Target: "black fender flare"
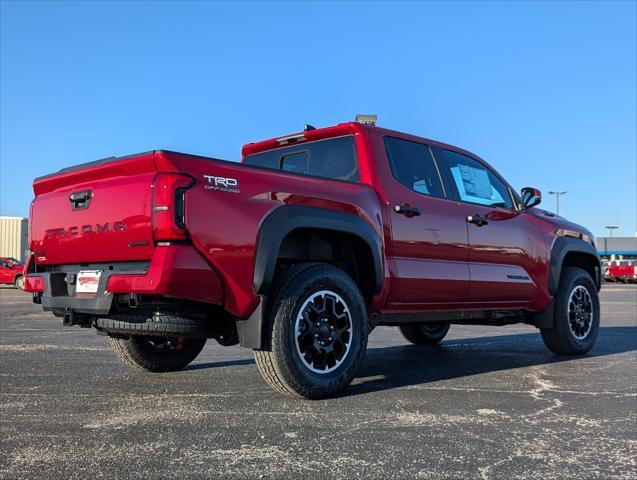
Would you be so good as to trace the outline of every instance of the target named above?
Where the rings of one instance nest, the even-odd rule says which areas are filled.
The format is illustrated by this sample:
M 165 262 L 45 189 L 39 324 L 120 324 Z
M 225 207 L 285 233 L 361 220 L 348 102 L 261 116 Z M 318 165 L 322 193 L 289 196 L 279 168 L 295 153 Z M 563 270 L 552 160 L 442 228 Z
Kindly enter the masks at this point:
M 283 239 L 292 231 L 302 228 L 318 229 L 346 233 L 359 237 L 368 245 L 372 256 L 374 276 L 373 281 L 373 294 L 381 292 L 383 282 L 382 251 L 380 238 L 370 225 L 361 218 L 353 215 L 321 208 L 295 205 L 285 205 L 275 209 L 262 221 L 258 234 L 257 240 L 253 281 L 254 291 L 260 295 L 266 295 L 273 281 L 278 256 Z
M 382 290 L 383 282 L 382 245 L 379 236 L 367 222 L 353 215 L 315 207 L 292 205 L 285 205 L 275 209 L 264 219 L 260 227 L 257 238 L 253 284 L 254 291 L 261 296 L 259 305 L 248 319 L 236 321 L 236 325 L 241 346 L 256 349 L 263 349 L 263 322 L 267 314 L 267 295 L 273 281 L 279 252 L 284 238 L 291 232 L 300 228 L 308 228 L 328 230 L 346 233 L 359 237 L 369 246 L 373 263 L 373 293 L 377 294 Z
M 572 237 L 557 237 L 552 246 L 550 256 L 549 279 L 548 291 L 551 296 L 555 294 L 559 285 L 562 267 L 567 254 L 574 252 L 582 253 L 591 256 L 594 260 L 596 264 L 596 274 L 593 280 L 599 289 L 601 285 L 601 265 L 598 253 L 590 243 L 580 239 Z
M 558 288 L 564 260 L 567 254 L 574 252 L 590 255 L 595 260 L 596 266 L 596 274 L 593 279 L 598 289 L 601 288 L 601 263 L 597 252 L 591 244 L 583 240 L 572 237 L 557 237 L 552 246 L 550 254 L 549 277 L 548 291 L 551 296 L 554 296 Z M 546 310 L 534 316 L 533 323 L 537 328 L 544 329 L 553 328 L 555 303 L 552 300 Z

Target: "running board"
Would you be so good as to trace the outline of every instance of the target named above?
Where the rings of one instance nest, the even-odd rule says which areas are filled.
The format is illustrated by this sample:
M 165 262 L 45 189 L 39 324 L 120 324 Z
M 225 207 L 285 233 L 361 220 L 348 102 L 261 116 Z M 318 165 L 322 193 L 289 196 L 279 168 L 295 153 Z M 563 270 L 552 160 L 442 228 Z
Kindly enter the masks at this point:
M 407 324 L 442 323 L 485 325 L 500 325 L 520 323 L 528 321 L 527 316 L 523 310 L 470 310 L 468 311 L 422 312 L 410 313 L 372 314 L 370 319 L 373 325 L 397 326 Z

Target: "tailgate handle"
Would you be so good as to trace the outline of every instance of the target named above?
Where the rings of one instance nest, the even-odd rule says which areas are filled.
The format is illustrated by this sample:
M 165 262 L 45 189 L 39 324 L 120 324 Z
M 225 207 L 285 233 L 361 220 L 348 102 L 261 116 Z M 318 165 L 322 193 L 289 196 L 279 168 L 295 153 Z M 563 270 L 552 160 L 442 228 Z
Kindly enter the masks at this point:
M 91 199 L 93 195 L 91 190 L 84 190 L 86 191 L 74 192 L 69 197 L 70 202 L 71 200 L 73 210 L 85 209 L 88 208 Z

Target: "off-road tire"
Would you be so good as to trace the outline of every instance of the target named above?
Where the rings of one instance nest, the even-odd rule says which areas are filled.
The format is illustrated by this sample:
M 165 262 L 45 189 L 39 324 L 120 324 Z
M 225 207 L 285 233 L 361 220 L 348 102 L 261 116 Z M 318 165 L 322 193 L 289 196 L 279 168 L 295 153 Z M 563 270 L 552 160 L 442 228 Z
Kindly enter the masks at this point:
M 138 336 L 119 337 L 115 336 L 109 336 L 109 340 L 113 349 L 122 362 L 136 369 L 154 373 L 176 371 L 181 369 L 193 361 L 201 351 L 206 343 L 206 339 L 188 338 L 182 338 L 182 347 L 178 350 L 160 352 L 152 350 L 148 341 L 150 337 Z
M 136 312 L 135 314 L 113 314 L 106 318 L 96 318 L 93 325 L 98 329 L 108 333 L 130 335 L 140 335 L 164 337 L 182 336 L 189 338 L 206 338 L 212 335 L 212 329 L 208 319 L 202 316 L 184 316 L 171 313 Z
M 411 343 L 417 345 L 434 345 L 439 343 L 445 337 L 448 332 L 450 327 L 450 323 L 440 323 L 442 324 L 420 325 L 405 325 L 398 327 L 403 337 Z
M 575 267 L 568 267 L 563 269 L 558 288 L 554 300 L 554 320 L 552 328 L 541 330 L 541 335 L 546 346 L 554 353 L 560 355 L 582 355 L 589 351 L 593 346 L 599 331 L 600 313 L 600 306 L 597 288 L 589 273 L 582 269 Z M 582 338 L 577 338 L 571 327 L 569 317 L 569 301 L 571 294 L 578 286 L 583 286 L 589 294 L 592 306 L 592 324 L 586 335 Z
M 318 263 L 306 263 L 288 267 L 281 271 L 277 276 L 265 317 L 265 335 L 263 349 L 253 351 L 256 363 L 266 382 L 277 391 L 293 397 L 311 399 L 317 399 L 333 396 L 347 387 L 364 361 L 366 351 L 369 328 L 365 304 L 359 288 L 345 272 L 331 265 Z M 333 366 L 334 370 L 329 372 L 316 373 L 309 368 L 301 357 L 297 344 L 296 322 L 302 305 L 314 295 L 323 291 L 333 292 L 341 297 L 349 311 L 351 331 L 349 350 L 340 364 Z

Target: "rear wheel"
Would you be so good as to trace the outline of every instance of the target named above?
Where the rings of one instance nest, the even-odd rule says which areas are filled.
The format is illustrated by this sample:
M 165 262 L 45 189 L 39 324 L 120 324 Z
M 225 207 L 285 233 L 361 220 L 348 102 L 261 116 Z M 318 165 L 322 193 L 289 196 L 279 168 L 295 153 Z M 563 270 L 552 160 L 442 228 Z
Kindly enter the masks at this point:
M 348 385 L 363 362 L 367 345 L 368 327 L 365 303 L 357 286 L 344 271 L 327 264 L 300 264 L 288 268 L 282 272 L 277 282 L 267 318 L 268 323 L 264 349 L 254 351 L 255 361 L 265 380 L 276 390 L 292 396 L 313 399 L 333 396 Z
M 112 347 L 120 359 L 126 364 L 138 369 L 150 372 L 166 372 L 180 370 L 194 360 L 205 346 L 206 339 L 178 337 L 170 337 L 130 336 L 126 338 L 114 336 L 108 336 Z
M 554 301 L 554 318 L 553 327 L 549 329 L 542 329 L 541 334 L 546 346 L 554 353 L 562 355 L 580 355 L 589 351 L 592 347 L 598 334 L 600 317 L 600 307 L 597 289 L 590 275 L 584 269 L 569 267 L 564 269 Z
M 14 285 L 18 288 L 22 290 L 24 289 L 24 285 L 25 281 L 23 276 L 19 276 L 15 278 Z
M 400 331 L 404 338 L 413 344 L 418 345 L 433 345 L 438 343 L 445 337 L 449 330 L 451 324 L 445 323 L 441 324 L 406 325 L 404 325 L 399 327 Z

